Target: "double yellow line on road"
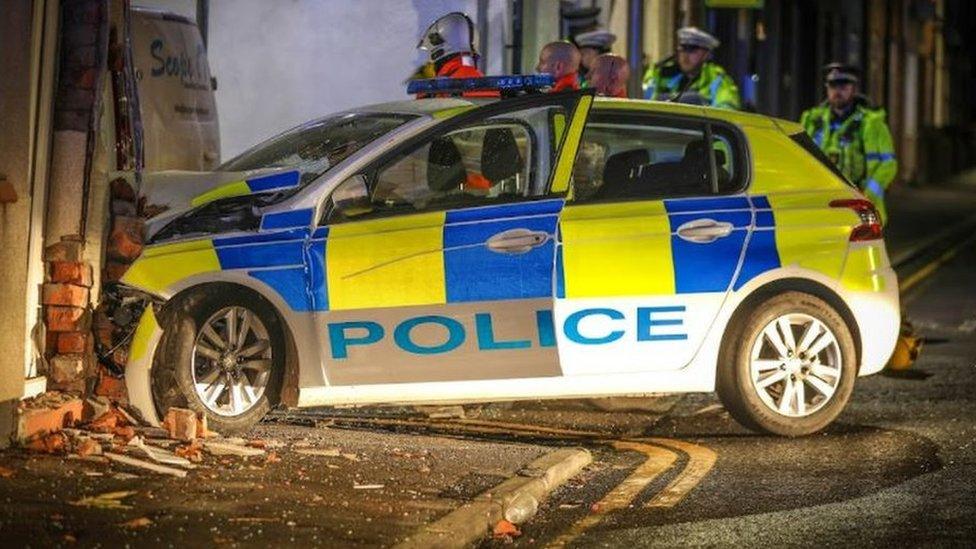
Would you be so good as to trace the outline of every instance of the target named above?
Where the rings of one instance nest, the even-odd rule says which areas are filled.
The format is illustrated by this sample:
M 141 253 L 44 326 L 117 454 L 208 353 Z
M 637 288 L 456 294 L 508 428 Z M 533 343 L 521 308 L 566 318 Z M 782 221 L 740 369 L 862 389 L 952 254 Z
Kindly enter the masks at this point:
M 472 426 L 481 429 L 490 429 L 494 432 L 520 432 L 526 434 L 544 433 L 564 437 L 582 438 L 595 442 L 605 443 L 620 451 L 634 451 L 644 454 L 645 460 L 623 481 L 606 494 L 593 508 L 593 512 L 575 522 L 569 529 L 546 546 L 555 548 L 564 547 L 601 522 L 609 513 L 630 507 L 635 499 L 653 482 L 663 474 L 671 469 L 681 454 L 687 455 L 687 463 L 674 479 L 658 493 L 652 496 L 643 507 L 648 508 L 667 508 L 675 506 L 697 486 L 713 468 L 718 455 L 707 447 L 676 439 L 644 438 L 609 439 L 600 433 L 513 423 L 475 420 L 455 420 L 455 424 Z
M 976 240 L 976 235 L 975 233 L 949 249 L 937 258 L 933 260 L 905 279 L 900 281 L 899 287 L 900 291 L 903 295 L 907 294 L 912 288 L 936 272 L 940 267 L 954 258 L 962 249 Z
M 596 432 L 499 421 L 466 419 L 440 420 L 422 420 L 374 418 L 348 418 L 351 423 L 392 426 L 433 427 L 468 435 L 520 435 L 528 437 L 556 437 L 584 442 L 607 445 L 619 451 L 634 451 L 644 455 L 645 459 L 627 478 L 612 489 L 593 507 L 591 513 L 580 519 L 554 540 L 547 547 L 564 547 L 604 520 L 610 513 L 629 508 L 651 483 L 670 470 L 682 455 L 688 456 L 683 468 L 663 489 L 649 498 L 644 507 L 650 509 L 670 508 L 681 502 L 711 472 L 718 455 L 709 448 L 682 440 L 652 437 L 624 438 L 618 439 Z

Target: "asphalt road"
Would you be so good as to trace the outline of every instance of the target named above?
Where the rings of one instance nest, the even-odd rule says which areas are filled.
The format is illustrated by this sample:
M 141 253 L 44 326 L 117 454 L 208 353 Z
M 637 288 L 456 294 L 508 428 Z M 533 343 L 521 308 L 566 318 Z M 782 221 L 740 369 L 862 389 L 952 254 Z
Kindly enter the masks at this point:
M 711 478 L 670 517 L 644 517 L 639 523 L 595 533 L 586 540 L 590 544 L 627 546 L 691 544 L 832 545 L 904 546 L 909 545 L 971 545 L 976 542 L 976 283 L 976 245 L 970 245 L 908 297 L 907 312 L 930 341 L 910 375 L 902 377 L 876 376 L 860 380 L 855 395 L 836 428 L 821 436 L 793 441 L 718 434 L 699 439 L 707 445 L 719 448 L 720 459 Z M 699 429 L 676 422 L 669 433 L 686 437 Z M 721 417 L 714 418 L 713 428 L 720 429 Z M 647 522 L 665 526 L 646 527 Z
M 665 413 L 645 417 L 652 424 L 639 432 L 620 433 L 630 438 L 688 441 L 716 452 L 715 466 L 672 507 L 659 507 L 649 503 L 687 467 L 688 455 L 680 455 L 675 465 L 652 480 L 623 508 L 606 513 L 581 533 L 568 539 L 565 533 L 587 516 L 603 511 L 598 506 L 645 458 L 635 452 L 603 453 L 584 478 L 555 493 L 532 522 L 526 525 L 516 544 L 629 547 L 664 546 L 970 546 L 976 543 L 976 283 L 976 241 L 972 241 L 903 298 L 909 316 L 928 340 L 918 363 L 904 375 L 883 374 L 859 379 L 852 401 L 837 422 L 824 433 L 796 440 L 752 434 L 735 424 L 709 395 L 691 395 L 681 398 Z M 501 420 L 540 420 L 543 414 L 555 414 L 549 424 L 578 422 L 577 429 L 607 434 L 610 430 L 588 422 L 591 415 L 566 409 L 557 414 L 550 410 L 505 410 L 493 413 Z M 639 413 L 630 413 L 632 424 Z

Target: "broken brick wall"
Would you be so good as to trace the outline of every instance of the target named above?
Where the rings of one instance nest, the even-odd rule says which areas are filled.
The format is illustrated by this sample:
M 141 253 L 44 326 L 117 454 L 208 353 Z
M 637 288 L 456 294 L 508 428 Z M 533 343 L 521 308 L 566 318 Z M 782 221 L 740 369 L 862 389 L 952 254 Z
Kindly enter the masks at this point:
M 101 277 L 102 287 L 93 320 L 98 366 L 95 373 L 94 393 L 123 403 L 127 398 L 123 376 L 128 357 L 128 347 L 138 319 L 137 312 L 118 291 L 118 283 L 131 264 L 142 252 L 144 241 L 144 222 L 137 190 L 133 185 L 138 179 L 112 176 L 107 190 L 106 221 Z M 104 133 L 112 135 L 111 159 L 104 159 L 117 169 L 136 174 L 142 167 L 142 144 L 135 72 L 132 57 L 130 29 L 130 5 L 128 0 L 113 0 L 110 4 L 108 58 L 110 85 L 106 87 L 112 107 L 111 125 Z
M 61 4 L 59 53 L 53 109 L 53 130 L 45 232 L 45 281 L 41 289 L 41 302 L 46 333 L 44 355 L 49 388 L 79 394 L 87 391 L 87 380 L 94 369 L 94 347 L 91 332 L 91 306 L 99 258 L 87 250 L 85 234 L 101 225 L 91 214 L 90 207 L 94 195 L 92 191 L 92 165 L 99 139 L 102 91 L 107 71 L 108 17 L 108 0 L 64 0 Z
M 125 179 L 111 175 L 118 170 L 132 170 L 141 167 L 137 100 L 128 36 L 129 0 L 65 0 L 62 5 L 60 77 L 55 105 L 55 153 L 52 163 L 62 168 L 52 170 L 52 188 L 46 237 L 49 244 L 45 256 L 48 277 L 42 291 L 45 310 L 47 374 L 50 388 L 79 394 L 92 392 L 121 402 L 126 399 L 123 377 L 131 322 L 121 322 L 115 313 L 119 304 L 114 289 L 118 281 L 143 248 L 143 224 L 135 191 Z

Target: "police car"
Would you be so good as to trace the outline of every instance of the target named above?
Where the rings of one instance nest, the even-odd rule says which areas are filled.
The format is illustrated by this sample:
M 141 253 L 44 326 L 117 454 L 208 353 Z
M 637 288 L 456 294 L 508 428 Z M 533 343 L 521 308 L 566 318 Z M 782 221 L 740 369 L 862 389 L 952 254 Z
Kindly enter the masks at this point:
M 812 433 L 834 421 L 851 396 L 856 377 L 881 371 L 895 345 L 900 320 L 897 281 L 888 259 L 876 210 L 832 167 L 797 124 L 752 114 L 660 102 L 596 98 L 584 91 L 553 94 L 525 93 L 494 100 L 440 97 L 364 107 L 307 123 L 255 147 L 221 166 L 220 184 L 189 199 L 187 208 L 154 225 L 148 247 L 123 278 L 124 285 L 152 298 L 134 334 L 126 376 L 131 402 L 153 423 L 172 405 L 204 411 L 217 431 L 247 429 L 276 405 L 298 406 L 435 403 L 717 391 L 728 411 L 748 428 L 788 436 Z M 414 91 L 457 94 L 485 83 L 422 81 Z M 531 77 L 502 77 L 489 83 L 504 92 L 537 88 Z

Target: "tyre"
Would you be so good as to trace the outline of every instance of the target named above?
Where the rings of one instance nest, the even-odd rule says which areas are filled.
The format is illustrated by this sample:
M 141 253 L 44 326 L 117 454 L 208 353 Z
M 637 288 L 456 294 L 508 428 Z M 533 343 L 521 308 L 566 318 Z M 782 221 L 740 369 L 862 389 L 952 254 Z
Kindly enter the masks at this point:
M 163 323 L 164 333 L 153 367 L 153 394 L 161 418 L 169 407 L 186 407 L 206 414 L 209 427 L 222 434 L 242 432 L 260 421 L 277 401 L 283 377 L 285 350 L 282 326 L 272 306 L 253 292 L 220 288 L 207 290 L 180 302 L 167 315 Z
M 720 350 L 716 387 L 720 399 L 733 418 L 750 429 L 789 437 L 811 434 L 829 425 L 841 412 L 851 396 L 857 372 L 857 357 L 853 338 L 843 318 L 826 302 L 812 295 L 795 291 L 774 295 L 733 318 Z

